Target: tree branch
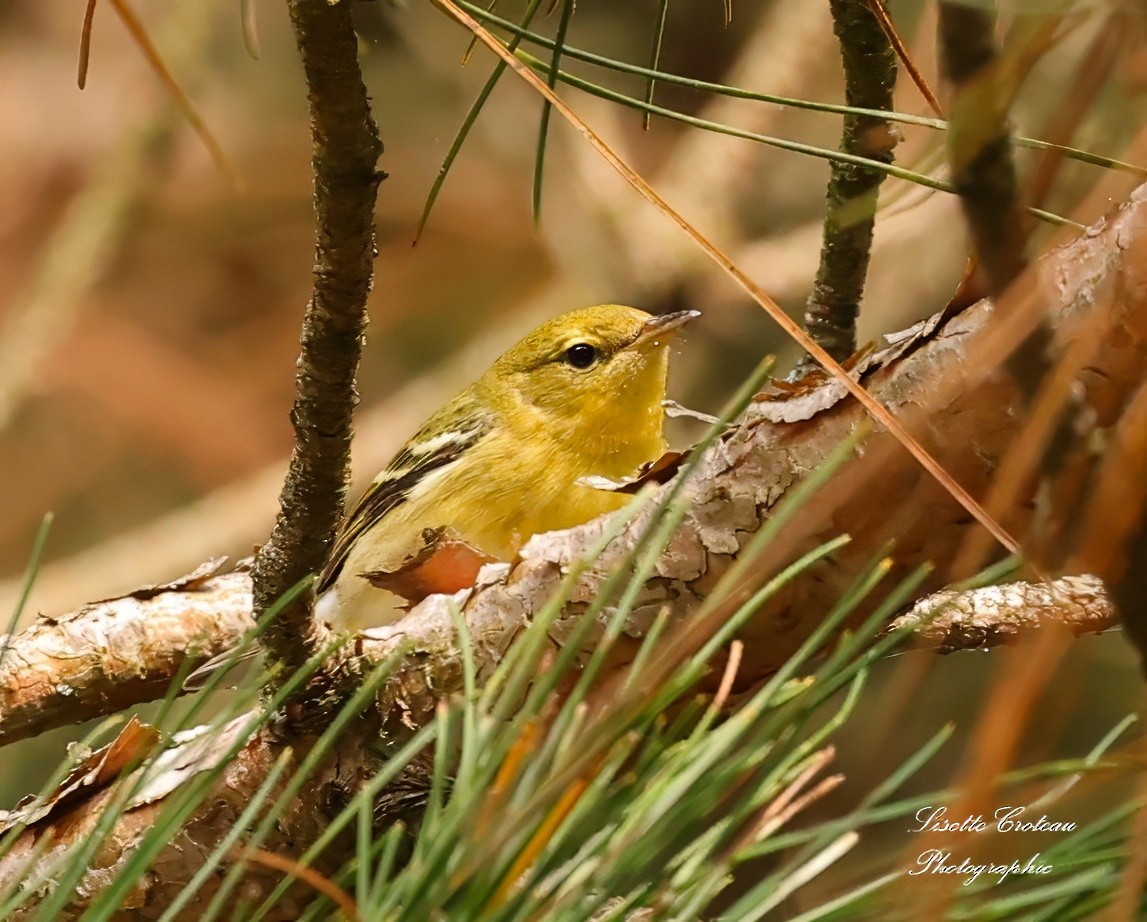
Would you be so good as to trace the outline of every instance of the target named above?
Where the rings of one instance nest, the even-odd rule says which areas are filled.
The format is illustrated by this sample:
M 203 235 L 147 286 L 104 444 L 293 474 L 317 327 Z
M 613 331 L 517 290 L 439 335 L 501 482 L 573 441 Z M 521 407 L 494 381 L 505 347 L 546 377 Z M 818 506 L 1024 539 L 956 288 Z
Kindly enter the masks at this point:
M 936 483 L 921 473 L 892 436 L 882 432 L 868 437 L 861 451 L 802 507 L 800 516 L 783 529 L 752 573 L 758 583 L 800 554 L 848 530 L 856 539 L 765 605 L 741 633 L 746 652 L 739 676 L 746 681 L 775 670 L 809 634 L 877 552 L 894 543 L 889 584 L 929 561 L 937 567 L 923 591 L 942 589 L 944 570 L 974 524 Z M 630 637 L 642 637 L 652 617 L 666 605 L 676 619 L 689 618 L 784 495 L 867 419 L 837 381 L 759 399 L 704 457 L 682 496 L 687 510 L 625 628 Z M 875 396 L 921 430 L 925 418 L 929 445 L 945 468 L 974 495 L 983 494 L 1016 431 L 1023 390 L 1008 375 L 993 370 L 1000 357 L 1001 320 L 1014 321 L 1022 311 L 1001 311 L 986 300 L 952 319 L 938 316 L 894 337 L 884 351 L 867 357 L 855 370 Z M 398 637 L 414 644 L 416 664 L 400 671 L 391 699 L 417 726 L 442 695 L 456 689 L 460 668 L 450 607 L 459 604 L 473 636 L 479 663 L 495 664 L 514 635 L 553 597 L 570 566 L 596 544 L 605 525 L 599 521 L 568 531 L 539 536 L 527 543 L 513 567 L 490 568 L 477 588 L 458 597 L 430 597 L 397 624 L 364 633 L 363 652 L 383 654 Z M 1046 283 L 1027 290 L 1035 315 L 1046 315 L 1057 328 L 1056 350 L 1066 349 L 1073 329 L 1107 311 L 1116 334 L 1105 339 L 1085 375 L 1103 386 L 1084 397 L 1116 408 L 1139 390 L 1147 360 L 1147 279 L 1142 268 L 1147 250 L 1147 196 L 1141 193 L 1091 232 L 1048 256 L 1040 268 Z M 639 516 L 579 581 L 551 634 L 560 645 L 577 615 L 599 594 L 604 580 L 641 536 L 645 521 Z
M 94 603 L 55 619 L 43 618 L 12 638 L 0 634 L 0 639 L 0 742 L 0 746 L 67 724 L 78 723 L 164 696 L 177 673 L 234 648 L 252 623 L 250 580 L 246 572 L 217 576 L 218 565 L 208 564 L 196 572 L 165 586 L 143 588 L 123 597 Z
M 257 556 L 253 574 L 255 612 L 260 615 L 295 585 L 323 567 L 342 514 L 348 480 L 353 410 L 357 402 L 355 379 L 367 317 L 366 300 L 371 286 L 374 251 L 373 211 L 382 174 L 375 170 L 382 148 L 357 59 L 357 43 L 349 2 L 331 4 L 321 0 L 291 0 L 289 8 L 307 79 L 313 144 L 314 196 L 317 228 L 313 291 L 304 320 L 292 419 L 296 438 L 289 471 L 280 496 L 281 510 L 269 540 Z M 264 637 L 271 657 L 291 671 L 303 663 L 314 650 L 309 595 L 278 618 Z
M 879 188 L 883 180 L 883 173 L 835 162 L 831 164 L 820 262 L 814 286 L 807 303 L 804 324 L 810 336 L 840 363 L 852 355 L 856 347 L 856 320 L 867 273 Z M 897 57 L 887 35 L 865 0 L 831 0 L 830 4 L 844 68 L 847 105 L 872 109 L 891 109 L 897 70 Z M 840 148 L 843 152 L 891 163 L 900 132 L 886 119 L 870 116 L 846 115 L 844 121 Z M 809 368 L 817 363 L 807 355 L 801 365 Z
M 944 653 L 960 650 L 982 648 L 1010 643 L 1048 625 L 1060 625 L 1079 635 L 1107 630 L 1119 623 L 1118 615 L 1102 581 L 1091 575 L 1063 577 L 1050 583 L 1020 582 L 965 591 L 945 590 L 922 599 L 890 625 L 890 630 L 908 629 L 912 631 L 920 644 Z
M 259 846 L 298 855 L 319 836 L 340 804 L 337 792 L 351 792 L 377 768 L 380 738 L 393 743 L 430 718 L 441 699 L 464 686 L 455 619 L 458 608 L 467 623 L 479 682 L 502 660 L 507 647 L 549 600 L 574 561 L 597 542 L 605 524 L 598 520 L 576 529 L 537 536 L 526 545 L 518 562 L 487 567 L 474 588 L 451 597 L 431 596 L 397 623 L 359 636 L 359 656 L 330 665 L 348 683 L 383 659 L 406 654 L 377 697 L 376 708 L 341 737 Z M 624 628 L 627 635 L 640 638 L 654 615 L 667 605 L 679 623 L 693 617 L 676 637 L 707 637 L 717 622 L 696 620 L 698 606 L 733 562 L 746 541 L 796 483 L 857 427 L 868 425 L 865 414 L 835 380 L 759 398 L 729 433 L 706 453 L 684 494 L 686 512 Z M 737 676 L 748 683 L 776 668 L 819 622 L 873 555 L 896 538 L 893 579 L 926 558 L 941 563 L 951 557 L 971 526 L 961 508 L 917 468 L 891 436 L 878 432 L 802 506 L 751 569 L 754 586 L 802 551 L 848 528 L 857 538 L 774 596 L 739 635 L 745 651 Z M 940 315 L 894 337 L 886 349 L 861 361 L 855 370 L 874 394 L 904 416 L 926 417 L 936 456 L 973 492 L 982 492 L 1014 432 L 1022 391 L 984 359 L 999 354 L 999 330 L 1018 315 L 982 302 L 953 318 Z M 169 905 L 209 851 L 225 837 L 276 761 L 306 751 L 312 740 L 297 728 L 287 743 L 278 726 L 257 730 L 230 764 L 224 759 L 240 730 L 204 735 L 171 749 L 144 801 L 122 813 L 100 846 L 98 867 L 88 868 L 63 919 L 77 917 L 107 874 L 132 859 L 143 826 L 153 823 L 185 781 L 216 769 L 222 772 L 211 793 L 157 856 L 130 899 L 142 914 Z M 1104 384 L 1099 398 L 1109 407 L 1135 406 L 1147 360 L 1147 197 L 1142 190 L 1116 214 L 1045 260 L 1048 284 L 1031 293 L 1041 312 L 1045 306 L 1063 340 L 1102 310 L 1114 312 L 1109 322 L 1120 334 L 1106 338 L 1087 371 Z M 1112 620 L 1111 604 L 1091 576 L 1054 584 L 1062 598 L 1041 587 L 1008 587 L 943 598 L 940 620 L 920 629 L 925 639 L 946 649 L 1001 640 L 1018 629 L 1065 623 L 1078 633 L 1107 626 Z M 25 878 L 32 860 L 49 873 L 75 859 L 75 850 L 92 833 L 118 786 L 30 821 L 0 865 L 0 885 Z M 642 528 L 639 519 L 619 536 L 594 567 L 580 577 L 549 635 L 559 647 Z M 379 814 L 388 817 L 421 809 L 426 764 L 384 794 Z M 253 867 L 244 881 L 257 897 L 266 894 L 276 879 Z M 222 882 L 216 873 L 187 908 L 194 913 Z M 217 579 L 220 591 L 241 592 L 243 573 Z M 581 652 L 592 650 L 600 636 L 590 634 Z M 32 912 L 43 892 L 36 892 L 24 907 Z M 329 855 L 336 864 L 344 855 L 338 846 Z M 987 607 L 992 598 L 1019 602 Z M 187 599 L 186 591 L 175 589 L 171 600 Z
M 1020 201 L 1007 117 L 1011 95 L 1000 71 L 994 37 L 995 19 L 991 12 L 959 2 L 941 2 L 939 9 L 939 33 L 942 67 L 953 91 L 947 138 L 952 179 L 968 222 L 979 269 L 991 295 L 998 295 L 1019 276 L 1027 264 L 1024 253 L 1029 225 Z
M 54 920 L 77 919 L 135 852 L 145 831 L 164 819 L 172 798 L 207 772 L 220 771 L 210 796 L 202 801 L 152 862 L 153 871 L 141 876 L 129 898 L 131 910 L 121 910 L 120 917 L 156 919 L 181 896 L 200 867 L 205 852 L 233 832 L 242 813 L 278 761 L 286 762 L 268 802 L 280 796 L 303 760 L 301 755 L 313 740 L 298 739 L 293 749 L 269 726 L 258 729 L 259 713 L 252 711 L 211 732 L 191 731 L 142 769 L 122 779 L 122 785 L 138 784 L 143 771 L 147 780 L 125 806 L 113 828 L 101 840 L 98 860 L 87 868 L 77 884 L 73 901 Z M 0 861 L 0 892 L 9 895 L 27 880 L 58 877 L 97 830 L 100 817 L 123 794 L 120 784 L 110 784 L 75 805 L 57 805 L 31 823 Z M 332 791 L 376 767 L 376 761 L 365 758 L 360 735 L 345 733 L 332 754 L 306 781 L 260 843 L 265 848 L 292 854 L 300 843 L 313 842 L 326 826 Z M 241 887 L 244 898 L 258 900 L 271 892 L 283 877 L 277 870 L 250 863 L 243 870 Z M 231 868 L 227 861 L 204 881 L 177 918 L 200 919 Z M 46 885 L 28 899 L 13 918 L 33 918 L 51 888 Z M 19 810 L 0 816 L 4 828 L 20 821 Z M 347 857 L 337 841 L 330 854 L 334 861 Z M 234 746 L 239 748 L 229 762 L 224 759 Z M 282 905 L 292 906 L 293 892 Z
M 942 574 L 974 525 L 938 486 L 919 472 L 890 437 L 879 433 L 803 508 L 799 521 L 786 528 L 757 575 L 763 580 L 769 566 L 849 529 L 856 539 L 787 595 L 774 599 L 742 633 L 747 650 L 741 674 L 747 678 L 773 670 L 818 622 L 856 574 L 889 540 L 895 540 L 893 579 L 927 560 Z M 643 618 L 667 603 L 681 619 L 693 611 L 771 509 L 848 434 L 863 423 L 864 415 L 837 382 L 829 382 L 755 403 L 731 432 L 711 450 L 684 494 L 689 510 L 642 595 L 643 603 L 626 629 L 637 637 L 644 632 Z M 954 318 L 935 317 L 891 338 L 887 350 L 867 357 L 855 369 L 878 397 L 904 414 L 929 411 L 928 425 L 940 460 L 973 493 L 983 493 L 1015 431 L 1022 395 L 1005 375 L 994 375 L 984 356 L 994 354 L 1002 318 L 990 302 L 982 302 Z M 442 696 L 458 688 L 460 661 L 450 603 L 462 603 L 480 671 L 494 667 L 514 637 L 555 592 L 570 564 L 595 543 L 604 525 L 595 523 L 538 537 L 525 547 L 517 564 L 487 568 L 477 587 L 456 597 L 430 597 L 395 625 L 364 633 L 360 646 L 369 660 L 384 657 L 408 642 L 412 653 L 383 694 L 383 716 L 418 723 Z M 1104 404 L 1103 423 L 1117 433 L 1118 412 L 1138 414 L 1147 349 L 1147 195 L 1142 189 L 1126 206 L 1085 235 L 1047 257 L 1039 267 L 1049 283 L 1039 290 L 1038 311 L 1048 310 L 1060 349 L 1067 349 L 1073 327 L 1093 322 L 1097 311 L 1114 311 L 1108 323 L 1119 334 L 1105 337 L 1085 375 L 1103 386 L 1086 397 Z M 558 644 L 601 586 L 603 575 L 631 547 L 641 528 L 638 521 L 614 543 L 600 563 L 582 578 L 553 634 Z M 169 602 L 209 610 L 217 590 L 222 610 L 242 603 L 246 575 L 214 577 L 190 594 L 184 589 Z M 34 650 L 41 638 L 68 638 L 58 660 L 87 653 L 91 632 L 78 626 L 61 634 L 39 626 L 15 639 L 15 649 Z M 1086 558 L 1079 571 L 1093 572 L 1119 592 L 1121 580 L 1133 578 L 1120 558 Z M 165 642 L 178 651 L 193 631 L 176 620 Z M 125 603 L 124 629 L 127 634 L 142 612 L 131 599 Z M 84 696 L 87 717 L 101 713 L 100 692 Z M 1142 501 L 1141 493 L 1123 490 L 1126 517 Z M 99 606 L 59 620 L 103 619 Z M 1068 520 L 1067 544 L 1091 533 Z M 36 728 L 59 725 L 46 704 Z M 941 590 L 943 580 L 938 574 L 923 591 Z M 235 640 L 247 623 L 236 619 Z M 119 603 L 108 603 L 108 620 Z M 1112 484 L 1101 495 L 1117 495 Z

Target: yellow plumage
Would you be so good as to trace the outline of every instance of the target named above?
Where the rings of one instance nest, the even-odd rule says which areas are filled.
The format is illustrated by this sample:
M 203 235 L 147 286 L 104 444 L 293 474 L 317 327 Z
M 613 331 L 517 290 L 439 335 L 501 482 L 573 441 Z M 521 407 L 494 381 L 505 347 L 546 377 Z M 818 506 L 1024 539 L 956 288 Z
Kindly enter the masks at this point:
M 409 441 L 366 492 L 348 518 L 318 587 L 322 595 L 316 612 L 339 627 L 352 628 L 388 623 L 401 615 L 395 599 L 376 587 L 379 575 L 398 572 L 426 548 L 429 532 L 443 530 L 487 558 L 506 560 L 533 534 L 574 526 L 625 504 L 629 497 L 579 482 L 594 475 L 616 481 L 634 475 L 643 464 L 658 459 L 665 449 L 662 432 L 669 343 L 679 326 L 698 315 L 688 312 L 658 317 L 620 305 L 602 305 L 568 313 L 544 324 L 502 355 L 477 382 L 434 414 Z

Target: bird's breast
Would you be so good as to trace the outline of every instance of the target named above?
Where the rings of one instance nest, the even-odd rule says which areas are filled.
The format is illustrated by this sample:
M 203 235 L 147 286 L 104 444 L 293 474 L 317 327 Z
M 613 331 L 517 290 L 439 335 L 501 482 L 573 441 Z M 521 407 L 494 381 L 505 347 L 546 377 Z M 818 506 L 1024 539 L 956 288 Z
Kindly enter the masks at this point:
M 485 456 L 444 475 L 437 491 L 444 497 L 441 517 L 452 519 L 440 523 L 454 529 L 462 538 L 480 550 L 500 559 L 510 559 L 526 539 L 538 533 L 572 527 L 625 505 L 629 496 L 582 485 L 579 481 L 590 474 L 617 480 L 633 474 L 638 466 L 626 458 L 587 459 L 584 453 L 570 451 L 560 444 L 522 443 L 518 440 L 491 438 L 475 449 Z

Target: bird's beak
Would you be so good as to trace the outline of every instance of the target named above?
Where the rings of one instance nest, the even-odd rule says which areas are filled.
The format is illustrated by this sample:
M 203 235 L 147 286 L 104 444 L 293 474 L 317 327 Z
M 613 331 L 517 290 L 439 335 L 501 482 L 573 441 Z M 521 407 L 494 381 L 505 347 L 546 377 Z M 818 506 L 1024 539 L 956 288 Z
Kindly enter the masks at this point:
M 655 345 L 664 338 L 676 332 L 680 327 L 701 316 L 701 312 L 696 310 L 686 310 L 652 317 L 644 324 L 633 345 L 642 345 L 646 344 Z

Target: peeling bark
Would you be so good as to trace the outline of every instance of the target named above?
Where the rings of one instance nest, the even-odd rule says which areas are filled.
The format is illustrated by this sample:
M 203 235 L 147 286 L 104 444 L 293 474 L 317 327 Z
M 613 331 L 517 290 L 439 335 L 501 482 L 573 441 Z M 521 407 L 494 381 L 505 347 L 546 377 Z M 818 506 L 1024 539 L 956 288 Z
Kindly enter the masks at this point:
M 149 587 L 117 599 L 93 603 L 58 618 L 43 618 L 13 637 L 0 636 L 0 702 L 0 746 L 64 725 L 78 723 L 163 696 L 180 670 L 228 651 L 252 625 L 250 580 L 246 572 L 216 576 L 217 565 L 209 564 L 180 581 L 160 587 Z
M 1048 584 L 1023 582 L 964 591 L 942 591 L 922 599 L 890 625 L 890 629 L 912 630 L 919 643 L 943 653 L 1010 643 L 1039 629 L 1054 625 L 1063 627 L 1078 635 L 1102 631 L 1119 623 L 1116 610 L 1101 580 L 1091 576 L 1065 577 Z

